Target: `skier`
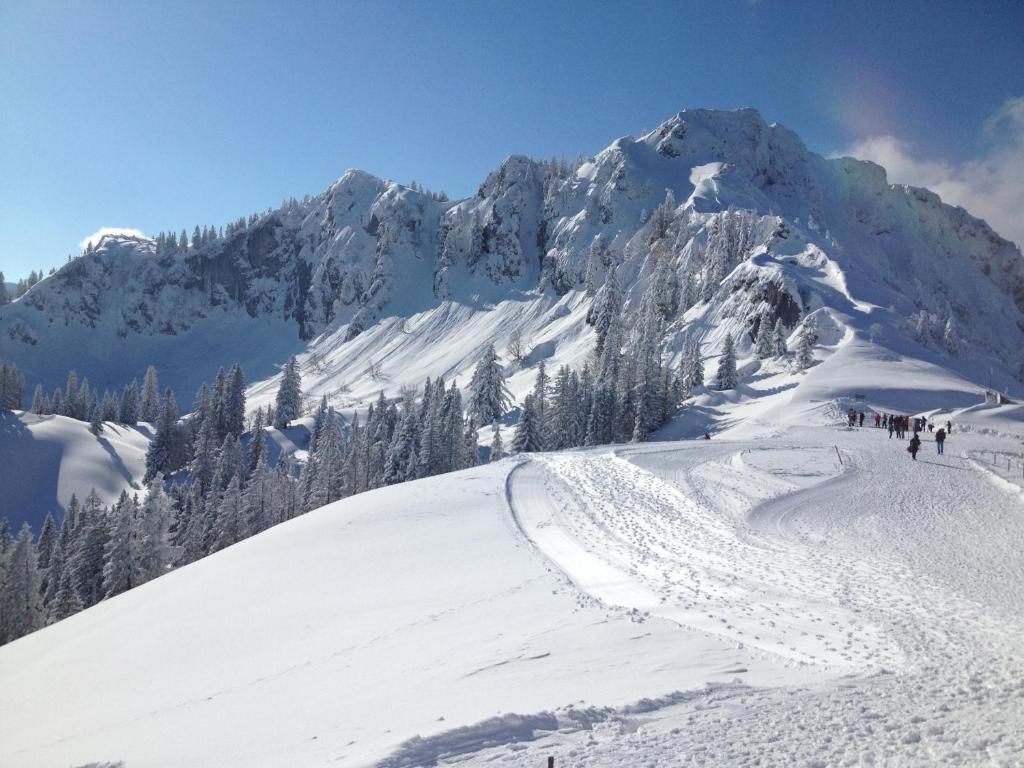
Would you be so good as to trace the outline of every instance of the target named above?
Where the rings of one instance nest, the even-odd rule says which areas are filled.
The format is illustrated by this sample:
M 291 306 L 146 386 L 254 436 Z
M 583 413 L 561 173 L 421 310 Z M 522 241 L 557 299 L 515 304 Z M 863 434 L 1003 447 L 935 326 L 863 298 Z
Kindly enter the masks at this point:
M 937 447 L 937 453 L 941 456 L 944 452 L 944 444 L 946 437 L 946 431 L 940 427 L 936 433 L 935 431 L 935 440 Z
M 895 417 L 890 417 L 888 421 L 888 426 L 889 438 L 892 439 L 894 432 L 896 428 L 895 423 Z
M 952 429 L 952 425 L 951 421 L 947 421 L 946 426 L 946 430 L 947 434 L 951 433 Z
M 909 443 L 907 450 L 911 453 L 912 459 L 916 461 L 916 457 L 921 445 L 921 441 L 916 431 L 915 431 Z
M 863 411 L 859 412 L 859 422 L 858 426 L 863 427 L 863 425 L 865 417 L 865 413 Z
M 875 427 L 878 428 L 881 426 L 882 418 L 880 414 L 876 413 L 874 419 L 875 423 Z
M 851 407 L 850 407 L 847 414 L 848 418 L 848 426 L 851 427 L 855 426 L 856 414 L 855 410 Z
M 710 434 L 707 432 L 705 432 L 703 439 L 706 440 L 710 440 L 711 438 Z

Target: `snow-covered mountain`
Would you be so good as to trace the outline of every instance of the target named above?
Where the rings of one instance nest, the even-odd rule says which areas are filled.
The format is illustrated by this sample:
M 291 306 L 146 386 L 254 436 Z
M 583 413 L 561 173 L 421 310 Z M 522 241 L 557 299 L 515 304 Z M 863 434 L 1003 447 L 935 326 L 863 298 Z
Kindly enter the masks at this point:
M 582 364 L 594 337 L 585 320 L 590 294 L 614 265 L 632 308 L 653 280 L 660 286 L 669 314 L 666 350 L 677 355 L 684 328 L 699 334 L 711 359 L 728 332 L 738 336 L 741 357 L 748 353 L 759 322 L 781 318 L 788 330 L 815 311 L 823 344 L 834 346 L 866 342 L 892 363 L 908 358 L 960 372 L 965 393 L 993 378 L 996 388 L 1017 390 L 1024 330 L 1024 261 L 1018 248 L 962 209 L 947 206 L 928 190 L 888 184 L 882 167 L 848 158 L 828 159 L 807 150 L 795 134 L 749 110 L 681 112 L 645 136 L 621 138 L 591 158 L 568 164 L 512 156 L 486 178 L 475 196 L 457 202 L 352 170 L 317 196 L 262 214 L 223 236 L 184 250 L 133 237 L 110 237 L 0 311 L 0 355 L 25 371 L 30 390 L 36 381 L 52 390 L 73 367 L 99 388 L 121 386 L 153 363 L 186 404 L 199 383 L 228 361 L 241 360 L 251 382 L 266 379 L 293 352 L 301 353 L 307 389 L 344 408 L 429 375 L 464 376 L 488 342 L 502 350 L 513 332 L 522 334 L 533 354 L 511 370 L 513 393 L 525 391 L 531 362 Z M 253 387 L 254 404 L 274 388 L 268 381 Z

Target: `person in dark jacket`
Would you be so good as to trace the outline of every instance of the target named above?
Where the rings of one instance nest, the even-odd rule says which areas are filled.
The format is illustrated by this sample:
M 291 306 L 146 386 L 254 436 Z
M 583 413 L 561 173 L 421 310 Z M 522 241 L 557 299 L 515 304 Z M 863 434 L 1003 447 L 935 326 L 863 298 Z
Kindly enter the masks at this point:
M 890 417 L 888 421 L 888 426 L 889 438 L 892 439 L 894 432 L 896 428 L 895 419 L 894 417 Z
M 917 432 L 914 433 L 909 443 L 908 450 L 911 453 L 912 459 L 916 461 L 916 457 L 921 445 L 921 441 Z
M 860 412 L 859 413 L 859 421 L 858 425 L 859 427 L 863 427 L 863 425 L 865 417 L 865 413 L 862 411 Z
M 936 433 L 935 431 L 935 440 L 937 447 L 937 453 L 941 456 L 944 452 L 944 444 L 947 434 L 945 430 L 940 427 Z

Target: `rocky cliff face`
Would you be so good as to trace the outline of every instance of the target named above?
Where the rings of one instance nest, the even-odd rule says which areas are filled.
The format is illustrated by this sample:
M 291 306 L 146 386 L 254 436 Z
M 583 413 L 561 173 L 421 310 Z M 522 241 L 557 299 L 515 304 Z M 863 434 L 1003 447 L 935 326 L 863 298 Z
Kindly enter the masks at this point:
M 760 322 L 781 318 L 789 328 L 819 307 L 885 327 L 892 337 L 938 350 L 952 321 L 962 343 L 961 356 L 979 356 L 1017 372 L 1024 326 L 1024 263 L 1019 250 L 962 209 L 949 207 L 927 190 L 889 185 L 880 166 L 851 159 L 826 159 L 808 151 L 796 135 L 779 125 L 767 125 L 755 111 L 682 111 L 645 136 L 618 139 L 595 157 L 569 165 L 512 156 L 490 174 L 473 197 L 455 202 L 352 170 L 318 196 L 263 214 L 235 232 L 192 249 L 158 248 L 152 240 L 113 236 L 38 284 L 16 303 L 0 309 L 0 356 L 18 363 L 49 386 L 71 366 L 114 384 L 136 372 L 96 363 L 100 348 L 120 345 L 143 366 L 144 350 L 176 349 L 171 359 L 185 361 L 189 349 L 205 361 L 224 340 L 210 341 L 230 327 L 235 334 L 269 334 L 275 340 L 251 356 L 256 368 L 330 330 L 345 343 L 388 317 L 408 317 L 450 301 L 482 308 L 506 298 L 595 292 L 614 266 L 632 307 L 654 280 L 670 310 L 668 349 L 683 328 L 699 333 L 713 346 L 726 330 L 750 341 Z

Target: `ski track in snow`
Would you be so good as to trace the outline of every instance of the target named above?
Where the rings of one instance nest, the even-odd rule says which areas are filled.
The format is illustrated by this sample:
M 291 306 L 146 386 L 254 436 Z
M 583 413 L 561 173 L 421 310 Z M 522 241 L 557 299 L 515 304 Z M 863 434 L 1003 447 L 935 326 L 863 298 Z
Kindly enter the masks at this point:
M 831 435 L 820 429 L 793 431 L 780 441 L 696 443 L 542 455 L 516 467 L 510 479 L 510 501 L 524 534 L 582 590 L 608 605 L 655 616 L 822 671 L 823 683 L 813 686 L 710 691 L 704 698 L 664 710 L 657 722 L 644 724 L 617 717 L 576 735 L 547 736 L 529 744 L 478 752 L 473 761 L 534 765 L 546 754 L 558 755 L 561 765 L 713 765 L 970 764 L 1019 765 L 1024 761 L 1024 593 L 1024 565 L 1020 557 L 1024 526 L 1019 490 L 1003 478 L 999 483 L 964 450 L 937 457 L 929 440 L 915 464 L 897 443 L 871 428 Z

